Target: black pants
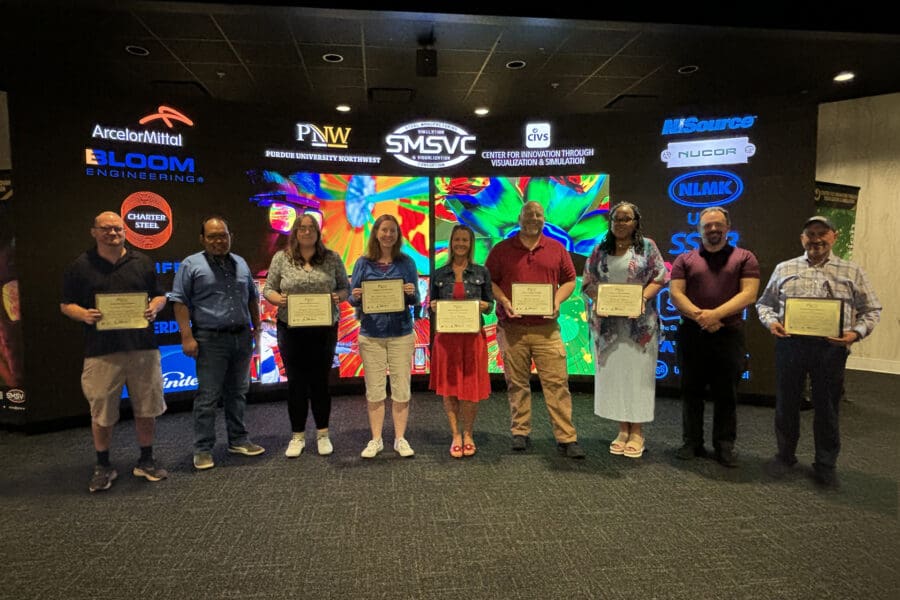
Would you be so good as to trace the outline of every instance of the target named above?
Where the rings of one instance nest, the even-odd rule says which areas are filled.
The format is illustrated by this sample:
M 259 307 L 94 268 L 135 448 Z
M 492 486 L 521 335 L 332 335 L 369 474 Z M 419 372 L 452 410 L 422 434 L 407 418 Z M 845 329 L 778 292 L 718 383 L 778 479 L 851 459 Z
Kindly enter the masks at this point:
M 736 437 L 736 412 L 737 386 L 744 368 L 746 356 L 742 326 L 723 327 L 714 333 L 705 332 L 693 321 L 686 320 L 679 326 L 677 338 L 677 350 L 681 372 L 681 388 L 683 400 L 683 444 L 696 448 L 702 447 L 704 438 L 703 431 L 704 402 L 707 385 L 714 409 L 712 441 L 716 451 L 733 448 Z
M 811 398 L 814 410 L 813 425 L 815 449 L 815 469 L 834 470 L 840 449 L 839 409 L 848 352 L 846 348 L 833 345 L 820 338 L 791 337 L 777 339 L 775 359 L 776 369 L 776 406 L 775 427 L 779 459 L 788 464 L 794 464 L 797 460 L 795 455 L 800 435 L 800 402 L 806 374 L 810 375 L 811 387 Z
M 304 432 L 310 405 L 317 430 L 328 427 L 331 408 L 331 399 L 328 383 L 329 374 L 332 367 L 337 337 L 337 326 L 309 327 L 290 328 L 282 321 L 277 322 L 277 333 L 279 348 L 288 379 L 288 409 L 292 432 Z

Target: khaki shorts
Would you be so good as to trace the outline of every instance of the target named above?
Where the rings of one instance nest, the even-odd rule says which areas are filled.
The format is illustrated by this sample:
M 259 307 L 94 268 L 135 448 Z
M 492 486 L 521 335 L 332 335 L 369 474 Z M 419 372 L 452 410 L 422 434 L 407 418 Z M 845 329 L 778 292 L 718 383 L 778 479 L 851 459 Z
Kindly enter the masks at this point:
M 163 385 L 159 350 L 141 350 L 122 352 L 85 358 L 81 381 L 83 393 L 90 404 L 92 420 L 99 425 L 105 427 L 113 426 L 119 419 L 119 410 L 123 386 L 127 384 L 130 401 L 134 416 L 139 418 L 156 417 L 164 413 L 166 409 L 163 393 Z

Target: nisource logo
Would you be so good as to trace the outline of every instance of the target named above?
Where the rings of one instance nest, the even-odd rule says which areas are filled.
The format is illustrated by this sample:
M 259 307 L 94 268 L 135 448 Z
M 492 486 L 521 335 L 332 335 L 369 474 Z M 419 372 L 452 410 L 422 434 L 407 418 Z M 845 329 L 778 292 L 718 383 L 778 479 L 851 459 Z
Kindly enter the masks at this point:
M 146 250 L 159 248 L 169 241 L 173 232 L 172 211 L 167 201 L 160 195 L 147 191 L 141 191 L 129 195 L 122 203 L 120 212 L 126 225 L 126 238 L 129 243 L 138 248 Z
M 693 116 L 684 118 L 670 119 L 665 120 L 661 131 L 661 135 L 688 134 L 706 132 L 749 129 L 755 124 L 757 116 L 752 115 L 734 116 L 722 118 L 702 119 Z
M 195 158 L 161 154 L 148 154 L 140 152 L 126 152 L 93 148 L 85 148 L 86 176 L 182 183 L 202 183 L 204 178 L 195 174 Z
M 444 168 L 459 164 L 476 154 L 475 143 L 477 138 L 455 124 L 437 121 L 420 121 L 400 126 L 385 138 L 386 152 L 405 164 L 422 168 Z
M 743 181 L 735 174 L 720 170 L 704 170 L 687 173 L 676 178 L 670 183 L 668 190 L 669 197 L 676 203 L 693 208 L 701 208 L 724 205 L 734 201 L 741 195 L 744 189 Z

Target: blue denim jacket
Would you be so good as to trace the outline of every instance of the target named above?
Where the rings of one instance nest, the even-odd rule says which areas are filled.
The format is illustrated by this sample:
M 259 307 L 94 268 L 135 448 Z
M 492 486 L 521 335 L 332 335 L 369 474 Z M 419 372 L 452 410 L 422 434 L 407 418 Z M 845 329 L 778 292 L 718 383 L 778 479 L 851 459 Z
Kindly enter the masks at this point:
M 462 277 L 466 294 L 466 299 L 476 299 L 486 301 L 489 305 L 488 312 L 493 309 L 494 300 L 489 272 L 485 266 L 470 263 L 464 270 Z M 430 293 L 430 300 L 441 300 L 452 299 L 455 280 L 455 275 L 452 269 L 452 265 L 449 263 L 433 272 Z M 481 317 L 482 327 L 484 324 L 483 313 Z

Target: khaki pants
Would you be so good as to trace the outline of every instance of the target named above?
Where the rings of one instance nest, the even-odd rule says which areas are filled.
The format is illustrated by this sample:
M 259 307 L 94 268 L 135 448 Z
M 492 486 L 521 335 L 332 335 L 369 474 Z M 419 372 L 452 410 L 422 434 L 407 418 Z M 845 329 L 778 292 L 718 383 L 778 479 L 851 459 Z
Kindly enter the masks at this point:
M 556 440 L 560 443 L 576 442 L 577 434 L 572 422 L 572 403 L 568 383 L 566 352 L 560 334 L 558 323 L 552 321 L 544 325 L 519 325 L 506 321 L 499 326 L 497 332 L 498 342 L 503 360 L 511 414 L 511 431 L 513 435 L 529 435 L 531 430 L 531 397 L 530 380 L 532 359 L 536 367 Z
M 386 400 L 386 384 L 388 371 L 390 375 L 392 401 L 403 403 L 410 401 L 410 379 L 412 358 L 415 346 L 415 332 L 408 335 L 399 337 L 378 338 L 359 335 L 358 340 L 359 353 L 363 363 L 367 402 L 380 402 Z

